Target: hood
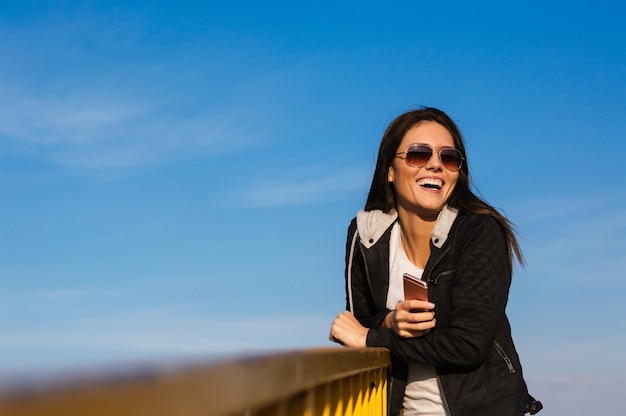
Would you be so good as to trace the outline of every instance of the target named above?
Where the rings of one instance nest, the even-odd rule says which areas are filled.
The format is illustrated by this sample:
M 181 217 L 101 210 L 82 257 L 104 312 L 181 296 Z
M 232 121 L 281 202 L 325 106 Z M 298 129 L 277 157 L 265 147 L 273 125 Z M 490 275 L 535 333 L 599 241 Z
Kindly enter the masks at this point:
M 392 209 L 389 213 L 385 213 L 379 210 L 367 211 L 360 210 L 357 214 L 356 219 L 357 225 L 357 229 L 361 238 L 361 243 L 368 249 L 374 245 L 391 225 L 397 220 L 398 216 L 396 211 Z M 448 237 L 449 232 L 459 211 L 446 205 L 439 214 L 435 226 L 431 235 L 431 241 L 438 249 L 444 244 Z

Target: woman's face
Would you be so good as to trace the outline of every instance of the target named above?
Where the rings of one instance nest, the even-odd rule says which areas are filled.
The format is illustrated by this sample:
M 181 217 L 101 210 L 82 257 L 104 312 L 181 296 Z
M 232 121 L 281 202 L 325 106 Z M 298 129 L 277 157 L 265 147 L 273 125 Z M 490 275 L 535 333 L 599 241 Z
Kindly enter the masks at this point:
M 438 151 L 443 148 L 454 148 L 453 138 L 446 128 L 435 122 L 425 121 L 411 128 L 404 136 L 396 152 L 404 152 L 413 144 L 422 144 L 433 148 L 433 154 L 423 167 L 413 167 L 408 165 L 404 159 L 405 153 L 395 157 L 388 171 L 388 181 L 393 183 L 398 210 L 402 210 L 415 213 L 424 219 L 431 220 L 435 219 L 452 194 L 459 176 L 459 172 L 449 170 L 443 166 Z

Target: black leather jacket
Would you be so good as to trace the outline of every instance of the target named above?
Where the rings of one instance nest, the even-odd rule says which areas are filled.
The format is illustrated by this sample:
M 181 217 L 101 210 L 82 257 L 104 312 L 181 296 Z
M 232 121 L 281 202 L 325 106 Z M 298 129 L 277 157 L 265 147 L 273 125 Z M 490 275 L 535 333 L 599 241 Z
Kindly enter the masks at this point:
M 360 213 L 362 220 L 357 234 L 357 218 L 349 226 L 346 260 L 346 287 L 348 295 L 348 306 L 363 325 L 370 328 L 367 338 L 367 347 L 384 347 L 390 350 L 393 364 L 389 404 L 389 415 L 399 415 L 406 385 L 408 363 L 423 363 L 436 367 L 443 397 L 452 416 L 470 415 L 493 416 L 521 415 L 528 412 L 533 414 L 541 409 L 541 403 L 534 400 L 528 393 L 518 355 L 513 344 L 509 322 L 505 312 L 511 278 L 508 252 L 503 232 L 495 220 L 489 216 L 455 211 L 446 207 L 447 223 L 441 226 L 441 214 L 431 240 L 431 252 L 422 277 L 429 282 L 429 300 L 435 303 L 436 327 L 425 336 L 413 338 L 402 338 L 390 329 L 381 327 L 382 321 L 389 311 L 385 305 L 389 284 L 389 245 L 391 229 L 396 220 L 395 213 L 385 214 L 379 211 Z

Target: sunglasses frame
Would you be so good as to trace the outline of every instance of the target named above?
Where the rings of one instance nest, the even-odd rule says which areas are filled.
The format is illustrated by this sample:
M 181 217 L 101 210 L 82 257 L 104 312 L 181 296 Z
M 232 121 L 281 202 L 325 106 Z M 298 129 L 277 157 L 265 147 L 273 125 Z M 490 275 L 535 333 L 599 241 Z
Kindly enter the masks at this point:
M 452 172 L 458 172 L 462 167 L 465 159 L 459 150 L 451 147 L 445 147 L 437 149 L 425 144 L 420 144 L 416 143 L 408 146 L 407 150 L 403 152 L 399 152 L 395 154 L 396 157 L 400 157 L 400 155 L 405 155 L 404 159 L 407 165 L 411 167 L 420 168 L 425 166 L 435 153 L 437 153 L 442 164 L 446 169 Z M 431 153 L 429 157 L 424 164 L 420 165 L 416 165 L 409 163 L 409 153 L 411 153 L 411 149 L 416 147 L 429 149 Z M 442 151 L 452 151 L 458 155 L 458 168 L 452 169 L 448 166 L 451 162 L 450 161 L 446 162 L 442 159 L 441 154 Z

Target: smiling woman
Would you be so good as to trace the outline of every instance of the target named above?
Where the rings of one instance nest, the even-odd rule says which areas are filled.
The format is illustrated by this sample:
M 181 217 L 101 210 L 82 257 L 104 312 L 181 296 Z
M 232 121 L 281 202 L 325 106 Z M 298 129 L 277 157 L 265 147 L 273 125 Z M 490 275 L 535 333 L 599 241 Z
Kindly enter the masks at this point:
M 407 152 L 398 152 L 388 171 L 388 182 L 393 184 L 398 212 L 407 209 L 415 212 L 419 217 L 435 219 L 453 192 L 459 176 L 458 172 L 462 155 L 454 147 L 454 141 L 450 133 L 441 125 L 435 122 L 425 121 L 411 128 L 404 136 L 398 148 L 407 148 Z M 458 152 L 458 161 L 452 164 L 444 163 L 444 159 L 449 162 L 449 157 L 441 156 L 441 152 Z M 423 154 L 416 156 L 416 149 L 424 148 L 430 150 L 431 156 L 426 159 Z M 407 213 L 402 213 L 400 217 L 414 218 Z M 436 153 L 438 157 L 434 157 L 433 148 L 438 149 Z M 402 161 L 400 154 L 406 154 Z
M 346 265 L 347 310 L 337 317 L 331 326 L 331 340 L 352 347 L 384 347 L 390 349 L 393 364 L 389 414 L 409 416 L 422 415 L 518 415 L 538 412 L 543 406 L 528 394 L 519 359 L 511 335 L 510 325 L 505 312 L 511 280 L 514 252 L 522 263 L 522 257 L 511 225 L 497 210 L 477 197 L 470 189 L 469 171 L 463 139 L 454 122 L 443 112 L 434 108 L 424 108 L 400 115 L 388 127 L 381 142 L 376 169 L 364 211 L 360 211 L 350 225 L 348 233 Z M 428 286 L 428 300 L 417 300 L 405 295 L 402 277 L 408 274 L 421 278 Z

